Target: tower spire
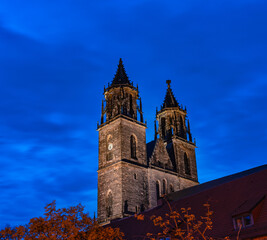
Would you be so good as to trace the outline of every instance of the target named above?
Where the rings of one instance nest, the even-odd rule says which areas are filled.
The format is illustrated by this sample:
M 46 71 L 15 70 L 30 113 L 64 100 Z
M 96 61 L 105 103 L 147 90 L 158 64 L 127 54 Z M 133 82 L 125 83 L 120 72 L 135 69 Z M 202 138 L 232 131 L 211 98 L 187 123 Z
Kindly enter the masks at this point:
M 107 88 L 104 87 L 104 92 L 105 100 L 102 104 L 101 121 L 101 125 L 105 123 L 105 121 L 109 121 L 119 115 L 123 115 L 136 120 L 138 119 L 138 111 L 140 114 L 140 121 L 142 124 L 144 120 L 143 117 L 142 103 L 141 98 L 139 98 L 139 93 L 138 88 L 133 86 L 133 83 L 129 79 L 127 75 L 121 58 L 120 58 L 116 73 L 110 85 L 109 83 Z M 140 106 L 137 102 L 138 98 L 140 101 Z
M 118 66 L 117 71 L 114 77 L 111 85 L 119 85 L 126 84 L 131 85 L 131 84 L 126 73 L 123 63 L 121 58 L 120 58 Z
M 178 103 L 174 96 L 174 95 L 170 86 L 171 80 L 166 80 L 167 86 L 168 86 L 164 101 L 162 107 L 162 108 L 175 107 L 179 107 Z

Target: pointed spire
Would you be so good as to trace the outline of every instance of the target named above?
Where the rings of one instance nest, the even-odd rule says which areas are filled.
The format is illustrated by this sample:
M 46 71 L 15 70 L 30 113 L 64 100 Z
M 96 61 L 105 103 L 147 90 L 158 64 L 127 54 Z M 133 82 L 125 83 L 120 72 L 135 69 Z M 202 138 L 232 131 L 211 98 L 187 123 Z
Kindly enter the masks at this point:
M 120 58 L 117 71 L 114 77 L 111 85 L 116 85 L 127 84 L 131 85 L 131 84 L 126 73 L 123 63 L 121 58 Z
M 166 82 L 168 86 L 164 101 L 162 108 L 163 106 L 163 108 L 172 107 L 179 107 L 178 103 L 174 96 L 174 95 L 170 86 L 171 80 L 167 80 Z

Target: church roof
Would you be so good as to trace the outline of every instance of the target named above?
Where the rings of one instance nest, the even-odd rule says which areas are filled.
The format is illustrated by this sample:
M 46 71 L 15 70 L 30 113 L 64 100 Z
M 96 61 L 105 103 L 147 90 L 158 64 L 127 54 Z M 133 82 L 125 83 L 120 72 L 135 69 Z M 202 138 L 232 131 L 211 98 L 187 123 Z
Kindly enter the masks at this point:
M 156 144 L 156 140 L 154 140 L 146 144 L 147 148 L 147 159 L 148 161 L 150 157 L 151 157 L 154 150 Z
M 266 226 L 267 216 L 267 202 L 266 202 L 267 186 L 266 176 L 267 172 L 267 164 L 259 167 L 221 178 L 189 188 L 175 192 L 167 196 L 168 204 L 162 199 L 158 202 L 158 206 L 143 212 L 144 217 L 143 221 L 137 220 L 134 216 L 110 222 L 112 227 L 119 227 L 127 239 L 144 239 L 147 233 L 155 233 L 162 232 L 159 227 L 154 226 L 153 221 L 150 220 L 151 216 L 164 216 L 170 212 L 170 208 L 178 211 L 182 208 L 186 208 L 190 207 L 197 218 L 205 215 L 205 209 L 202 204 L 209 203 L 211 210 L 215 213 L 212 216 L 213 227 L 211 231 L 207 232 L 207 236 L 215 238 L 224 238 L 227 236 L 231 239 L 236 239 L 238 234 L 240 234 L 240 239 L 251 239 L 262 236 L 267 236 L 267 230 Z M 234 229 L 233 220 L 237 214 L 251 213 L 251 210 L 253 215 L 253 225 L 241 229 L 240 233 Z M 254 209 L 258 207 L 256 212 Z
M 171 142 L 167 144 L 166 149 L 170 160 L 174 169 L 176 169 L 176 164 L 175 159 L 174 150 L 172 142 Z M 155 139 L 157 140 L 154 140 L 146 144 L 147 148 L 147 161 L 149 162 L 152 155 L 156 147 L 157 141 L 161 140 L 159 139 Z
M 165 97 L 164 102 L 162 108 L 175 107 L 179 107 L 179 105 L 177 101 L 174 96 L 174 95 L 170 86 L 171 80 L 167 80 L 166 82 L 168 85 L 167 91 Z
M 131 85 L 131 84 L 126 73 L 123 63 L 121 58 L 120 58 L 117 71 L 113 79 L 111 86 L 114 85 L 128 84 Z

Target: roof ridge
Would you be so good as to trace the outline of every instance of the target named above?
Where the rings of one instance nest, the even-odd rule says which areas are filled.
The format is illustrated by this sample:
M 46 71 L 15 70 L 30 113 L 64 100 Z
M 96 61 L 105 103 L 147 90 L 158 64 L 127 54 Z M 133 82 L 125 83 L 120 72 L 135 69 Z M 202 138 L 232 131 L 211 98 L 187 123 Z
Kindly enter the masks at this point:
M 236 173 L 226 176 L 216 179 L 197 185 L 172 193 L 168 195 L 168 200 L 176 200 L 194 195 L 199 193 L 210 189 L 236 180 L 250 175 L 254 174 L 263 170 L 267 170 L 267 164 L 259 166 L 240 172 Z

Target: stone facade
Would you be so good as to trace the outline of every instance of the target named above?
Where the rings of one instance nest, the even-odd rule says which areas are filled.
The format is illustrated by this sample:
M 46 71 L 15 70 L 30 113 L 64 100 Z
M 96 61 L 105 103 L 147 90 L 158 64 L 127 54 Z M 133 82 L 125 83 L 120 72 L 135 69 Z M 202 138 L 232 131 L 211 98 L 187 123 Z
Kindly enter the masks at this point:
M 99 136 L 99 158 L 98 181 L 98 218 L 101 223 L 105 224 L 113 219 L 126 217 L 137 212 L 141 212 L 157 205 L 157 200 L 164 195 L 174 191 L 177 191 L 198 184 L 195 150 L 196 145 L 192 141 L 189 122 L 187 119 L 187 111 L 180 106 L 176 100 L 170 87 L 170 80 L 167 81 L 168 86 L 166 95 L 160 111 L 156 115 L 158 126 L 155 123 L 155 139 L 146 144 L 146 125 L 143 121 L 142 103 L 139 94 L 138 87 L 134 87 L 132 82 L 130 82 L 120 59 L 117 72 L 111 84 L 104 88 L 104 93 L 105 99 L 102 103 L 102 107 L 101 122 L 98 126 Z

